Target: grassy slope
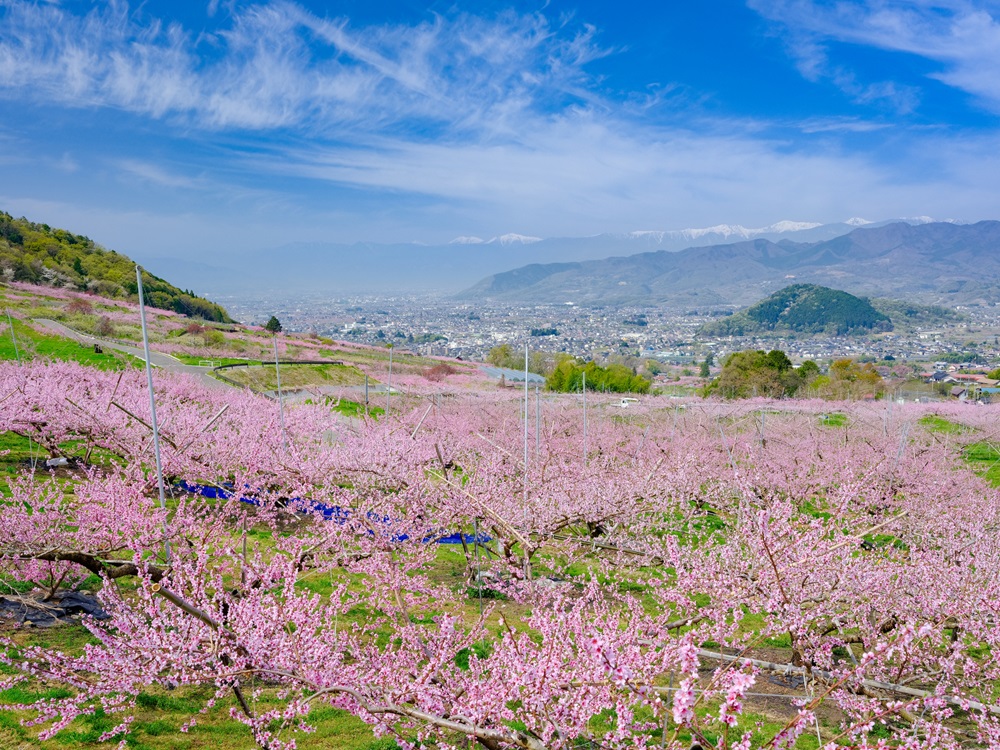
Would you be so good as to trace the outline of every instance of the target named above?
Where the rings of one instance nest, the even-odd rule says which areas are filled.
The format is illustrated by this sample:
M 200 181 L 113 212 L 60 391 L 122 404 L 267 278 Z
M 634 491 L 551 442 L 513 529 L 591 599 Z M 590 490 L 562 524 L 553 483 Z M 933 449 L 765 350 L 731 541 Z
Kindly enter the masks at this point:
M 14 360 L 19 358 L 23 361 L 39 358 L 76 362 L 101 369 L 121 369 L 128 366 L 130 358 L 125 355 L 107 348 L 101 353 L 97 353 L 93 347 L 83 345 L 69 339 L 55 335 L 44 334 L 19 320 L 13 319 L 14 331 L 14 338 L 4 316 L 0 321 L 0 360 Z
M 5 278 L 26 282 L 88 289 L 109 296 L 134 299 L 137 295 L 135 263 L 126 256 L 103 248 L 87 237 L 33 222 L 0 211 L 0 268 Z M 143 270 L 143 284 L 147 301 L 152 306 L 214 321 L 230 321 L 223 307 L 185 291 Z
M 296 388 L 314 385 L 323 386 L 354 386 L 363 385 L 365 381 L 364 373 L 352 366 L 346 365 L 324 364 L 304 365 L 281 365 L 281 383 L 283 388 Z M 223 370 L 225 377 L 247 386 L 256 391 L 269 391 L 277 388 L 277 375 L 274 364 L 264 364 L 260 366 L 236 367 Z M 373 386 L 376 381 L 370 381 Z

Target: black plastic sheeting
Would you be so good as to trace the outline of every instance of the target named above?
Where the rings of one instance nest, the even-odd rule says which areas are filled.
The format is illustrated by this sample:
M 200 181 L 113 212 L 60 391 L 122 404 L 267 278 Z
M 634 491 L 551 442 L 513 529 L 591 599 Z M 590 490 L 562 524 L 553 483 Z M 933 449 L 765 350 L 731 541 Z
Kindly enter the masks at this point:
M 0 597 L 0 616 L 16 620 L 20 624 L 29 623 L 37 627 L 49 627 L 81 615 L 89 615 L 98 620 L 110 619 L 110 615 L 103 610 L 95 597 L 85 593 L 74 591 L 57 592 L 48 602 L 31 596 L 18 597 Z

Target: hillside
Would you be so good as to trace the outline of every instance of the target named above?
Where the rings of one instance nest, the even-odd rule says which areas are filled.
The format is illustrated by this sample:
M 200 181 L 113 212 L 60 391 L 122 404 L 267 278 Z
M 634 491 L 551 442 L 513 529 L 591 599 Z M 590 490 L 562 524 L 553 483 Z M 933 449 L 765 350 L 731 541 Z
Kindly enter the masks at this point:
M 954 323 L 967 319 L 967 316 L 952 308 L 930 305 L 922 305 L 908 301 L 879 298 L 874 298 L 869 301 L 874 308 L 892 320 L 894 331 L 913 330 L 917 328 L 932 328 L 940 326 L 944 323 Z
M 914 226 L 904 223 L 855 230 L 835 239 L 806 243 L 759 238 L 737 243 L 691 248 L 675 253 L 659 251 L 571 264 L 545 264 L 489 276 L 459 296 L 466 299 L 490 299 L 517 302 L 573 302 L 577 304 L 645 304 L 678 307 L 713 304 L 750 304 L 791 283 L 808 283 L 839 288 L 856 295 L 901 298 L 924 304 L 974 304 L 1000 301 L 1000 221 L 985 221 L 970 225 L 935 223 Z
M 699 334 L 708 336 L 755 335 L 771 332 L 846 335 L 892 330 L 892 322 L 888 317 L 874 308 L 868 301 L 839 290 L 808 284 L 795 284 L 780 290 L 758 303 L 727 318 L 705 324 L 699 330 Z
M 107 298 L 136 299 L 135 262 L 126 256 L 100 246 L 87 237 L 33 222 L 0 211 L 0 279 L 57 287 L 67 287 L 94 293 Z M 233 322 L 222 307 L 151 274 L 143 270 L 143 284 L 146 302 L 149 306 L 215 322 Z

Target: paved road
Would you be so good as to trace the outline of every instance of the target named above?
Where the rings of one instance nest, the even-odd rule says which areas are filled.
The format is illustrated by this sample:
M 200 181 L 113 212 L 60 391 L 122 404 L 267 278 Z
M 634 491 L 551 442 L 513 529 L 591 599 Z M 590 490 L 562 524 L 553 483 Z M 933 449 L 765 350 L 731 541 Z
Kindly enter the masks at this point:
M 56 321 L 45 319 L 34 319 L 37 323 L 60 335 L 77 341 L 85 345 L 100 344 L 101 347 L 120 351 L 133 356 L 145 363 L 145 355 L 142 347 L 123 344 L 106 340 L 76 331 Z M 195 376 L 208 386 L 216 388 L 229 388 L 230 386 L 211 376 L 212 368 L 188 365 L 170 355 L 158 352 L 150 351 L 150 362 L 165 371 L 183 373 Z

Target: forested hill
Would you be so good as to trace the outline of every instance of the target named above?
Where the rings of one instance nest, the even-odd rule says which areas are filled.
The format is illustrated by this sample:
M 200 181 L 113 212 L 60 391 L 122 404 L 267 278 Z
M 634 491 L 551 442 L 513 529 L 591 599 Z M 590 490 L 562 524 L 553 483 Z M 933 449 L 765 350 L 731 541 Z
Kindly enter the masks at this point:
M 113 298 L 136 298 L 137 292 L 134 261 L 126 256 L 100 246 L 87 237 L 33 222 L 0 211 L 0 281 L 20 281 L 53 286 L 68 286 Z M 146 302 L 152 307 L 171 310 L 194 317 L 221 322 L 232 322 L 224 308 L 189 291 L 185 291 L 143 270 L 143 284 Z
M 706 335 L 750 335 L 773 331 L 839 335 L 892 330 L 892 323 L 888 317 L 874 308 L 868 301 L 842 291 L 811 284 L 795 284 L 782 289 L 756 304 L 727 318 L 707 324 L 699 332 Z

